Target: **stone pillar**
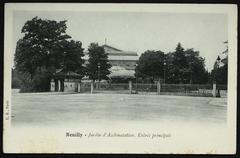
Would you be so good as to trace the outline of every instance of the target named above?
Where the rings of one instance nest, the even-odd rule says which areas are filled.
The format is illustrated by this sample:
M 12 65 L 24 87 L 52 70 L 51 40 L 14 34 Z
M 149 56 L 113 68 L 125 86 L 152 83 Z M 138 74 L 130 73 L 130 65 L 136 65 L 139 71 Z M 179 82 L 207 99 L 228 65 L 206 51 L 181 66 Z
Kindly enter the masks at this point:
M 80 94 L 81 90 L 81 86 L 80 82 L 76 83 L 78 84 L 78 91 Z
M 91 83 L 91 95 L 93 93 L 94 85 L 93 80 Z
M 129 93 L 132 94 L 132 82 L 133 81 L 129 80 Z
M 215 96 L 216 98 L 216 83 L 214 81 L 213 86 L 212 94 L 214 98 Z
M 160 95 L 160 90 L 161 92 L 160 88 L 161 90 L 160 80 L 158 80 L 157 83 L 157 94 Z
M 58 81 L 58 92 L 62 91 L 61 90 L 61 83 L 59 79 Z
M 99 90 L 99 81 L 97 81 L 95 82 L 96 86 L 96 89 Z

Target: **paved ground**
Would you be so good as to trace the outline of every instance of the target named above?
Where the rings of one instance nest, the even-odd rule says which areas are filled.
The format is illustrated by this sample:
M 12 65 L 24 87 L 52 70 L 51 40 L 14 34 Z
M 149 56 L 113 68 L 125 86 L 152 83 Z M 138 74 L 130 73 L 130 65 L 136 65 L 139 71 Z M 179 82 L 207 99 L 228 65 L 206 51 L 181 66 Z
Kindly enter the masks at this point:
M 83 122 L 88 123 L 93 123 L 103 124 L 107 121 L 113 122 L 118 121 L 141 121 L 162 122 L 166 121 L 177 122 L 181 121 L 188 122 L 203 122 L 222 123 L 226 122 L 227 105 L 227 98 L 196 97 L 180 96 L 155 95 L 117 94 L 75 94 L 53 93 L 20 93 L 12 92 L 12 124 L 17 126 L 28 125 L 62 125 L 70 123 L 79 123 Z

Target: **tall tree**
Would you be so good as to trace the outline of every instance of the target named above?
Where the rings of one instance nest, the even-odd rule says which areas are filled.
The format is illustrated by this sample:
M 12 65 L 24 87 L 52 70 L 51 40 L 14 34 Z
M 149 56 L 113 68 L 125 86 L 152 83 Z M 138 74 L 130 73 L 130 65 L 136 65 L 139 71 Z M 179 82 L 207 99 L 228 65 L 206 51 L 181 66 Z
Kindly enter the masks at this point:
M 67 30 L 66 21 L 63 21 L 57 22 L 53 20 L 43 20 L 37 17 L 33 18 L 33 19 L 26 22 L 22 29 L 22 30 L 23 35 L 24 33 L 23 42 L 28 44 L 27 48 L 31 50 L 31 56 L 37 61 L 34 66 L 39 67 L 43 66 L 48 67 L 50 66 L 59 67 L 61 63 L 58 59 L 60 60 L 63 58 L 59 58 L 59 54 L 63 53 L 62 52 L 58 50 L 61 49 L 61 42 L 71 38 L 70 36 L 66 34 L 66 28 Z M 53 63 L 51 59 L 51 58 L 55 59 Z
M 172 73 L 176 74 L 174 76 L 174 80 L 178 82 L 179 83 L 184 83 L 185 81 L 185 76 L 188 70 L 187 69 L 187 61 L 186 61 L 184 48 L 182 47 L 180 43 L 178 43 L 175 51 L 173 54 L 173 58 L 174 72 Z
M 93 80 L 94 81 L 99 79 L 100 81 L 103 79 L 107 80 L 108 78 L 109 80 L 108 76 L 110 73 L 109 68 L 110 70 L 111 66 L 109 63 L 108 59 L 108 55 L 104 50 L 104 48 L 100 46 L 96 43 L 91 43 L 89 46 L 88 50 L 89 54 L 89 58 L 87 66 L 87 71 L 89 78 Z
M 195 51 L 192 49 L 187 49 L 185 52 L 186 59 L 187 63 L 187 69 L 186 67 L 187 73 L 184 77 L 186 78 L 187 83 L 207 83 L 208 81 L 208 73 L 205 68 L 205 59 L 199 56 L 199 51 Z
M 63 51 L 63 71 L 68 72 L 68 71 L 72 71 L 77 73 L 81 75 L 83 77 L 85 73 L 85 68 L 83 66 L 84 60 L 82 58 L 84 55 L 83 51 L 84 49 L 82 47 L 82 43 L 78 41 L 71 40 L 70 42 L 66 41 L 62 42 L 62 47 L 64 47 L 60 50 Z
M 152 79 L 161 78 L 165 78 L 165 83 L 194 83 L 207 83 L 209 74 L 208 73 L 205 69 L 205 59 L 199 56 L 199 52 L 192 49 L 190 49 L 184 50 L 184 49 L 179 42 L 176 48 L 175 52 L 171 52 L 164 55 L 163 52 L 159 51 L 147 51 L 141 55 L 139 59 L 139 63 L 137 67 L 136 72 L 139 72 L 139 76 L 144 77 L 152 77 Z M 165 61 L 165 66 L 164 64 Z
M 164 53 L 161 51 L 151 51 L 149 50 L 145 52 L 140 56 L 138 63 L 138 67 L 137 65 L 135 72 L 138 73 L 139 76 L 145 78 L 151 78 L 151 80 L 157 80 L 160 78 L 164 79 Z
M 17 45 L 14 60 L 16 69 L 19 73 L 21 75 L 22 87 L 21 86 L 22 91 L 48 91 L 50 79 L 53 73 L 57 69 L 66 67 L 65 56 L 66 52 L 76 57 L 77 52 L 80 54 L 78 58 L 75 58 L 77 61 L 81 55 L 82 51 L 81 44 L 77 42 L 69 41 L 70 36 L 66 34 L 66 21 L 62 21 L 58 22 L 53 20 L 43 20 L 36 17 L 31 20 L 29 20 L 23 25 L 22 32 L 25 36 L 17 42 Z M 82 60 L 76 62 L 82 63 Z M 71 50 L 67 50 L 70 46 Z M 72 49 L 76 47 L 80 48 Z M 42 80 L 38 80 L 39 77 Z
M 177 66 L 175 66 L 173 60 L 174 62 L 174 53 L 168 52 L 170 53 L 167 53 L 165 57 L 166 61 L 166 72 L 165 83 L 176 83 L 178 82 L 177 78 L 175 74 L 176 72 Z

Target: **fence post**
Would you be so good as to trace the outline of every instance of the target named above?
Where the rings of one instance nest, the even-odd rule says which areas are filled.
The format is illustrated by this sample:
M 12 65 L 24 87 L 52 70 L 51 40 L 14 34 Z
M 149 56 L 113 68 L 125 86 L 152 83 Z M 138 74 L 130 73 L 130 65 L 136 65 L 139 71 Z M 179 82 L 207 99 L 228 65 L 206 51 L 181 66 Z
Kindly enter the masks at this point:
M 59 79 L 58 81 L 58 92 L 62 91 L 61 90 L 61 83 Z
M 129 80 L 129 93 L 132 94 L 132 82 L 133 81 Z
M 79 81 L 78 83 L 78 91 L 80 94 L 81 90 L 81 85 Z
M 93 93 L 94 85 L 92 80 L 91 85 L 91 95 Z
M 95 81 L 96 87 L 97 91 L 99 88 L 99 81 L 97 81 L 96 83 Z
M 161 90 L 160 80 L 158 80 L 157 83 L 157 94 L 160 95 L 160 90 L 161 92 L 160 88 Z
M 213 90 L 212 91 L 213 97 L 216 97 L 216 83 L 214 81 L 213 86 Z

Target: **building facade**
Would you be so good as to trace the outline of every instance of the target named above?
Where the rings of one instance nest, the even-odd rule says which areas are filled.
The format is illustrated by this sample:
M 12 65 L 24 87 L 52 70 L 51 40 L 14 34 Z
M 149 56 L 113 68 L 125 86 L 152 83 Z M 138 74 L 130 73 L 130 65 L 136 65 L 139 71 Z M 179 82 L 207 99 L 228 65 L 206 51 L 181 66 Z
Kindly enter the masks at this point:
M 110 68 L 111 73 L 109 76 L 110 79 L 123 78 L 123 79 L 128 80 L 134 78 L 136 64 L 138 60 L 138 54 L 135 52 L 123 51 L 119 49 L 112 47 L 108 45 L 103 45 L 104 50 L 108 55 L 108 60 L 112 67 Z M 54 76 L 50 83 L 51 89 L 49 89 L 53 92 L 79 92 L 81 88 L 80 87 L 80 83 L 83 82 L 88 82 L 90 81 L 87 76 L 86 76 L 81 79 L 80 75 L 74 72 L 64 72 L 61 70 L 56 72 L 53 76 Z M 85 56 L 83 58 L 85 61 L 85 67 L 88 62 L 88 52 L 85 52 Z
M 108 57 L 109 63 L 113 66 L 118 66 L 122 67 L 127 70 L 135 70 L 135 66 L 138 60 L 138 54 L 136 52 L 124 51 L 113 47 L 108 45 L 103 45 L 104 50 L 107 54 L 108 52 Z M 88 52 L 85 52 L 84 61 L 85 59 L 85 64 L 89 63 L 88 62 Z
M 71 71 L 65 72 L 64 72 L 61 70 L 60 70 L 53 74 L 53 78 L 51 79 L 50 86 L 51 86 L 50 89 L 51 92 L 79 92 L 80 90 L 80 85 L 81 79 L 80 81 L 81 76 L 80 75 L 76 73 Z
M 135 52 L 126 51 L 120 50 L 116 48 L 112 47 L 108 45 L 103 45 L 103 47 L 106 53 L 108 53 L 108 55 L 109 63 L 113 66 L 119 66 L 125 68 L 127 70 L 135 70 L 135 66 L 138 60 L 138 54 Z

